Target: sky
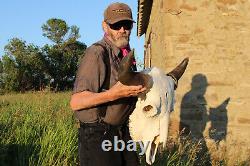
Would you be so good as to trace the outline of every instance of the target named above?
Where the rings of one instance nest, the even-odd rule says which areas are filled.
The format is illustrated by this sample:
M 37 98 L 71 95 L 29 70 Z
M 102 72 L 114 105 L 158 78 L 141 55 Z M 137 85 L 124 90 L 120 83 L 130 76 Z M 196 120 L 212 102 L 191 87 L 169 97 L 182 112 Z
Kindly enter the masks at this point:
M 42 31 L 41 27 L 48 19 L 53 18 L 64 19 L 69 26 L 75 25 L 80 28 L 80 34 L 81 36 L 79 40 L 89 46 L 93 43 L 103 38 L 103 31 L 101 25 L 103 18 L 103 13 L 106 8 L 109 4 L 113 2 L 117 2 L 117 0 L 71 0 L 73 1 L 65 0 L 45 0 L 41 1 L 37 0 L 6 0 L 1 2 L 0 7 L 0 58 L 4 53 L 4 46 L 8 44 L 9 40 L 15 37 L 24 40 L 28 44 L 32 43 L 37 46 L 41 47 L 46 44 L 52 44 L 47 38 L 42 36 Z M 143 61 L 143 54 L 144 36 L 138 38 L 136 34 L 137 29 L 137 25 L 135 22 L 131 35 L 131 40 L 130 42 L 131 48 L 135 48 L 135 53 L 138 58 Z M 137 6 L 138 0 L 118 0 L 121 2 L 128 4 L 131 8 L 133 12 L 133 18 L 137 23 Z

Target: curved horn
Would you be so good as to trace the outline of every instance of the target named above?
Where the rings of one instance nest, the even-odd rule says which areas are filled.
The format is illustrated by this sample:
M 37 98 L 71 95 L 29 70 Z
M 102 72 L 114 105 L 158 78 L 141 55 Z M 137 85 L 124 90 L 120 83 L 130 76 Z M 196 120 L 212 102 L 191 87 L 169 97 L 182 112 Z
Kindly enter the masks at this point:
M 181 77 L 183 74 L 184 73 L 189 61 L 189 58 L 188 57 L 186 58 L 175 68 L 170 72 L 165 75 L 170 76 L 174 79 L 175 83 L 175 89 L 176 89 L 178 85 L 178 81 Z
M 132 61 L 134 58 L 134 49 L 132 49 L 126 57 L 124 57 L 120 63 L 120 66 L 118 72 L 118 79 L 122 84 L 127 85 L 141 85 L 146 87 L 151 88 L 151 78 L 148 74 L 144 74 L 140 72 L 134 72 L 132 69 Z

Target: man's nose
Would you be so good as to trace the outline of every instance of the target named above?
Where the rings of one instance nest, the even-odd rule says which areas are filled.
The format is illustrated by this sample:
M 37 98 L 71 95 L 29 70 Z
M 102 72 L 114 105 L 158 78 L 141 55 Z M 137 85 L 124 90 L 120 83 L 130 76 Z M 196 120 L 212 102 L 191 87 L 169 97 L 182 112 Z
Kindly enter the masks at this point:
M 122 25 L 119 31 L 121 32 L 125 32 L 125 30 L 123 26 Z

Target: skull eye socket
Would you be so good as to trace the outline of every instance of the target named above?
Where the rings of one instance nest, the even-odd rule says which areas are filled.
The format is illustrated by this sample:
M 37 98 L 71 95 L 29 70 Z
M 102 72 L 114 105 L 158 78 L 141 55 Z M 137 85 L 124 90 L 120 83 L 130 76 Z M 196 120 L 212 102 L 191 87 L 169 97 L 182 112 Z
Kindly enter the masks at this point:
M 153 106 L 149 105 L 148 105 L 144 107 L 143 110 L 143 111 L 147 112 L 151 110 L 152 108 L 153 110 Z

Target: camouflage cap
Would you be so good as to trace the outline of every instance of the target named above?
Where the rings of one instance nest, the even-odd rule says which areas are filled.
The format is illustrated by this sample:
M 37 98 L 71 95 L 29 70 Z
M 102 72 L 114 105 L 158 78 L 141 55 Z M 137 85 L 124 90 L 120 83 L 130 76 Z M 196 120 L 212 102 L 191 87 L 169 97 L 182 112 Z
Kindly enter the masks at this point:
M 131 9 L 127 4 L 121 3 L 116 2 L 109 5 L 104 12 L 104 21 L 110 24 L 113 24 L 120 21 L 124 20 L 128 20 L 134 22 L 135 22 L 132 17 L 132 13 Z

